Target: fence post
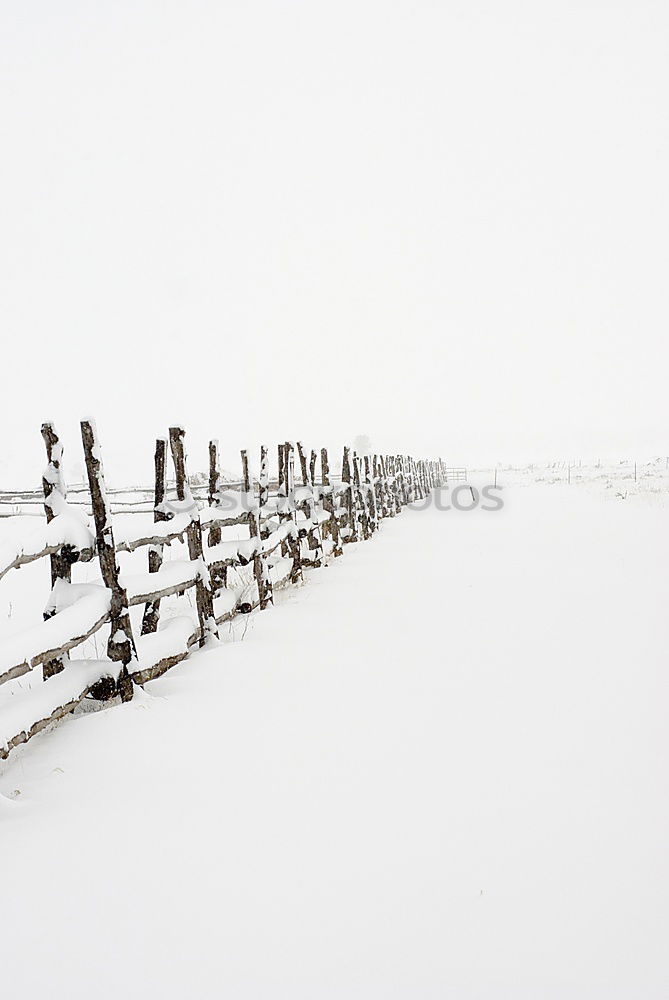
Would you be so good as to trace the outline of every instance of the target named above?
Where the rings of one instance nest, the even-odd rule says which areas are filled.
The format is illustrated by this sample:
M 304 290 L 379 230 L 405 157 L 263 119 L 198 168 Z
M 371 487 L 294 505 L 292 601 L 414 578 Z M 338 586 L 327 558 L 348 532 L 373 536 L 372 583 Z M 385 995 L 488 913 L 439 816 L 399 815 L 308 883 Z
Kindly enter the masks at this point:
M 379 456 L 374 453 L 372 461 L 372 479 L 377 512 L 377 518 L 379 521 L 385 516 L 384 509 L 382 489 L 382 485 L 380 475 L 380 469 Z
M 328 488 L 327 492 L 323 494 L 323 503 L 324 509 L 330 514 L 330 519 L 328 523 L 330 536 L 333 543 L 333 554 L 335 558 L 341 556 L 343 551 L 341 545 L 339 530 L 339 526 L 336 515 L 334 499 L 334 492 L 330 480 L 328 454 L 326 448 L 321 448 L 321 476 L 323 486 Z
M 353 484 L 351 480 L 350 451 L 349 447 L 345 445 L 344 449 L 342 463 L 342 481 L 348 485 L 345 495 L 345 502 L 348 514 L 348 520 L 349 532 L 345 539 L 346 543 L 358 541 L 356 506 L 353 490 Z
M 297 446 L 303 482 L 303 486 L 308 486 L 308 478 L 306 454 L 305 454 L 302 442 L 298 440 Z
M 66 502 L 66 487 L 62 467 L 62 459 L 63 449 L 53 424 L 48 422 L 41 425 L 41 433 L 45 444 L 48 464 L 42 476 L 42 484 L 44 496 L 44 505 L 47 524 L 51 522 Z M 68 558 L 69 548 L 62 546 L 59 552 L 50 555 L 51 584 L 53 589 L 57 580 L 61 579 L 69 583 L 71 579 L 71 565 L 72 559 Z M 64 669 L 65 661 L 70 656 L 67 652 L 43 664 L 43 679 L 45 680 Z M 48 611 L 43 614 L 44 621 L 50 619 L 56 612 Z
M 248 456 L 246 450 L 241 451 L 243 486 L 246 496 L 246 501 L 248 509 L 248 521 L 250 537 L 257 538 L 261 543 L 260 530 L 260 517 L 256 512 L 248 461 Z M 257 585 L 260 610 L 265 610 L 269 602 L 273 600 L 271 583 L 267 569 L 266 560 L 260 552 L 256 552 L 253 557 L 254 577 Z
M 294 449 L 291 442 L 286 442 L 284 446 L 284 464 L 285 486 L 287 502 L 287 513 L 294 526 L 287 544 L 293 560 L 293 565 L 291 573 L 291 582 L 295 583 L 303 579 L 301 560 L 301 545 L 297 529 L 297 523 L 295 515 L 294 480 Z
M 213 610 L 213 593 L 208 568 L 203 557 L 202 530 L 196 503 L 191 494 L 186 475 L 186 459 L 183 440 L 186 431 L 180 427 L 169 428 L 170 445 L 175 471 L 177 497 L 178 501 L 189 505 L 190 523 L 186 531 L 190 561 L 199 561 L 201 565 L 196 584 L 196 600 L 200 629 L 199 645 L 203 646 L 208 634 L 218 637 L 218 633 Z
M 269 535 L 269 529 L 263 525 L 263 509 L 267 504 L 269 497 L 268 453 L 266 445 L 261 445 L 260 456 L 259 491 L 259 518 L 260 536 L 264 541 Z
M 81 432 L 95 525 L 97 549 L 103 583 L 111 592 L 111 604 L 110 613 L 111 629 L 107 649 L 109 660 L 122 664 L 116 686 L 123 702 L 131 700 L 133 695 L 133 684 L 128 668 L 131 663 L 136 662 L 136 652 L 128 608 L 127 595 L 119 580 L 119 572 L 112 526 L 111 511 L 107 497 L 99 442 L 94 422 L 85 420 L 81 422 Z M 114 692 L 101 681 L 101 687 L 97 686 L 99 695 L 109 697 Z
M 285 448 L 285 444 L 278 444 L 278 467 L 277 494 L 286 496 L 285 477 L 286 465 Z
M 218 452 L 218 440 L 212 439 L 209 443 L 209 481 L 208 502 L 210 507 L 218 505 L 220 498 L 220 470 Z M 208 545 L 211 547 L 217 545 L 221 542 L 221 526 L 215 525 L 210 528 L 208 535 Z
M 382 508 L 382 517 L 395 517 L 394 504 L 389 496 L 389 490 L 387 478 L 386 461 L 383 455 L 380 455 L 378 460 L 379 462 L 380 484 L 380 492 Z
M 369 523 L 365 493 L 362 484 L 361 468 L 362 460 L 354 451 L 353 458 L 353 471 L 357 502 L 360 509 L 360 517 L 363 540 L 368 540 L 370 536 Z
M 163 508 L 166 484 L 166 452 L 167 444 L 166 439 L 157 439 L 154 457 L 154 470 L 155 474 L 154 493 L 154 523 L 162 522 L 169 519 Z M 148 601 L 145 606 L 141 629 L 142 634 L 156 632 L 159 619 L 160 598 L 152 601 Z M 150 545 L 149 549 L 148 564 L 149 573 L 157 573 L 162 564 L 162 547 Z
M 369 512 L 369 516 L 370 530 L 372 534 L 378 529 L 378 513 L 376 497 L 376 488 L 373 476 L 370 473 L 370 464 L 369 455 L 364 455 L 365 487 Z
M 317 460 L 317 452 L 312 449 L 310 454 L 309 473 L 309 485 L 311 489 L 311 499 L 309 503 L 309 511 L 312 524 L 309 534 L 309 548 L 313 554 L 314 567 L 322 566 L 324 557 L 323 542 L 323 530 L 320 522 L 317 518 L 318 511 L 323 508 L 322 497 L 317 491 L 315 475 Z

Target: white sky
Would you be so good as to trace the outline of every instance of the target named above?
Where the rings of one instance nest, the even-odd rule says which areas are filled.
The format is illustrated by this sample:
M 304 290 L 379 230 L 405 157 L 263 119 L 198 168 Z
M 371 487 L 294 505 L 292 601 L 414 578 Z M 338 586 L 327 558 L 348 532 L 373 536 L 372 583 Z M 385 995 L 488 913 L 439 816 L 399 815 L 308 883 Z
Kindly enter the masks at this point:
M 644 0 L 440 2 L 275 2 L 0 0 L 1 187 L 0 290 L 3 328 L 1 486 L 37 481 L 43 464 L 40 421 L 52 418 L 62 432 L 70 461 L 81 456 L 77 420 L 92 413 L 98 420 L 109 480 L 151 479 L 153 439 L 176 420 L 186 425 L 192 468 L 205 466 L 206 439 L 217 436 L 231 465 L 241 446 L 299 437 L 320 448 L 366 432 L 378 449 L 442 455 L 455 463 L 669 452 L 667 425 L 669 3 Z

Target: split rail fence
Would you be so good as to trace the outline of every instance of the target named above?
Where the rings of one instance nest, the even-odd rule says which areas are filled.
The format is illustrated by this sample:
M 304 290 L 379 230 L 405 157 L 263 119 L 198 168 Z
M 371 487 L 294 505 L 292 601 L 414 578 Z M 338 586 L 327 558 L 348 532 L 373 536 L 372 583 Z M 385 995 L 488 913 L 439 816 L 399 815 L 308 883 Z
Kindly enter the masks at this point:
M 347 544 L 371 538 L 384 518 L 397 516 L 407 504 L 420 499 L 447 481 L 444 462 L 416 460 L 409 456 L 360 456 L 344 447 L 341 476 L 331 475 L 327 449 L 307 453 L 301 443 L 278 445 L 278 475 L 270 482 L 267 447 L 261 447 L 258 478 L 252 478 L 247 451 L 241 451 L 242 482 L 235 488 L 221 482 L 218 442 L 209 442 L 209 485 L 205 500 L 194 499 L 188 480 L 183 427 L 170 427 L 168 439 L 156 440 L 153 524 L 138 533 L 128 531 L 112 513 L 95 424 L 84 420 L 81 429 L 92 517 L 68 501 L 62 466 L 63 448 L 52 423 L 41 425 L 48 463 L 42 478 L 46 526 L 27 541 L 0 549 L 0 577 L 38 559 L 50 559 L 52 591 L 41 622 L 0 645 L 0 687 L 9 683 L 11 696 L 0 700 L 0 758 L 88 700 L 132 700 L 134 687 L 155 679 L 218 634 L 218 627 L 235 616 L 270 606 L 276 588 L 301 582 L 305 569 L 319 568 L 341 555 Z M 103 628 L 107 628 L 106 659 L 73 659 L 70 654 Z M 146 572 L 121 572 L 118 556 L 145 548 L 149 556 Z M 72 583 L 72 566 L 97 561 L 99 583 Z M 167 490 L 168 448 L 173 462 L 175 489 Z M 185 558 L 165 559 L 167 547 L 183 548 Z M 173 602 L 161 621 L 161 602 L 175 595 L 183 600 Z M 233 529 L 247 538 L 223 538 Z M 129 609 L 142 605 L 141 619 Z M 28 674 L 28 685 L 14 683 Z

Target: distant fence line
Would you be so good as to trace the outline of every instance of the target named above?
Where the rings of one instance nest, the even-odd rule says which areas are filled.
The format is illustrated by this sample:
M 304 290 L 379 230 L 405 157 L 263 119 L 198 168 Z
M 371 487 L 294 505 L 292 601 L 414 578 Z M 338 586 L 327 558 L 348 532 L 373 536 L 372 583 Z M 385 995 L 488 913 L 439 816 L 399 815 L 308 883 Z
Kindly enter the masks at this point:
M 270 606 L 275 588 L 302 581 L 304 568 L 319 568 L 341 555 L 346 544 L 371 538 L 384 518 L 397 516 L 407 504 L 419 499 L 465 470 L 448 470 L 442 461 L 417 460 L 407 455 L 360 456 L 344 447 L 341 476 L 331 476 L 327 449 L 307 453 L 300 442 L 277 445 L 278 476 L 270 481 L 267 448 L 261 447 L 259 476 L 252 480 L 247 452 L 241 451 L 242 477 L 236 485 L 221 482 L 218 442 L 209 442 L 209 486 L 193 490 L 188 481 L 183 427 L 170 427 L 168 439 L 157 439 L 154 458 L 153 526 L 134 534 L 115 520 L 105 482 L 100 445 L 93 421 L 82 421 L 81 430 L 88 485 L 85 498 L 93 517 L 90 525 L 80 503 L 69 503 L 62 468 L 63 447 L 52 423 L 41 425 L 48 464 L 43 476 L 44 528 L 19 544 L 9 543 L 0 548 L 0 577 L 37 560 L 50 558 L 52 592 L 41 622 L 0 644 L 0 686 L 25 675 L 37 682 L 0 702 L 0 758 L 89 699 L 130 701 L 135 687 L 159 676 L 218 633 L 219 626 L 235 616 Z M 108 624 L 107 659 L 70 659 L 71 652 Z M 161 621 L 161 600 L 192 591 L 195 595 L 196 618 L 187 613 Z M 118 556 L 144 547 L 149 550 L 146 573 L 120 571 Z M 72 565 L 97 560 L 100 583 L 72 583 Z M 185 545 L 188 558 L 164 561 L 164 548 L 175 543 Z M 223 540 L 222 530 L 245 525 L 248 538 Z M 168 497 L 166 472 L 168 446 L 174 469 L 174 488 Z M 141 626 L 133 628 L 129 608 L 143 605 Z

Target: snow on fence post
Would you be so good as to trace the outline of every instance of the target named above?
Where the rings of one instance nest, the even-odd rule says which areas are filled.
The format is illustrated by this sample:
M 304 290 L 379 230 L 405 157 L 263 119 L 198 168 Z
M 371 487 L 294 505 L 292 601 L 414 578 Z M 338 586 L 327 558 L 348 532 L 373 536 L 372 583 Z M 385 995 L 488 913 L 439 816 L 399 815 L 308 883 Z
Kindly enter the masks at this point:
M 285 444 L 279 444 L 277 449 L 278 453 L 277 502 L 277 510 L 280 522 L 284 522 L 288 519 L 285 482 Z M 284 538 L 281 542 L 281 554 L 282 558 L 288 557 L 289 551 L 288 543 Z
M 323 509 L 322 500 L 318 494 L 315 482 L 315 473 L 317 458 L 317 452 L 312 449 L 310 455 L 308 482 L 311 492 L 311 498 L 308 504 L 309 517 L 311 522 L 308 538 L 308 543 L 312 556 L 312 565 L 316 568 L 322 566 L 324 556 L 322 527 L 317 515 L 319 510 Z
M 321 448 L 321 476 L 323 486 L 327 488 L 323 496 L 323 504 L 325 511 L 329 513 L 330 519 L 328 523 L 329 527 L 329 532 L 333 545 L 333 553 L 335 557 L 341 556 L 343 552 L 340 539 L 339 528 L 335 510 L 334 493 L 330 480 L 328 454 L 326 448 Z
M 409 484 L 408 501 L 419 499 L 423 500 L 423 492 L 417 462 L 410 456 L 407 462 L 407 479 Z
M 41 427 L 41 433 L 45 444 L 48 463 L 42 477 L 42 484 L 44 496 L 44 505 L 47 524 L 51 522 L 66 501 L 66 487 L 61 463 L 63 450 L 53 424 L 45 421 Z M 59 552 L 50 555 L 51 583 L 53 588 L 58 580 L 71 581 L 71 560 L 68 556 L 68 549 L 63 545 Z M 44 681 L 63 670 L 69 654 L 66 652 L 43 664 L 43 677 Z M 45 621 L 52 617 L 56 611 L 45 611 L 43 617 Z
M 394 504 L 390 496 L 390 492 L 388 482 L 386 464 L 384 456 L 380 454 L 379 459 L 379 464 L 380 482 L 382 503 L 383 517 L 395 516 Z
M 167 521 L 169 516 L 164 509 L 164 505 L 166 486 L 166 460 L 167 440 L 159 437 L 156 441 L 154 457 L 154 523 Z M 159 616 L 160 599 L 156 598 L 147 602 L 144 609 L 141 630 L 142 635 L 157 631 Z M 149 573 L 154 573 L 159 571 L 162 564 L 162 546 L 150 545 L 148 556 L 148 567 Z
M 380 469 L 378 455 L 374 454 L 372 458 L 371 472 L 372 476 L 372 486 L 374 493 L 378 522 L 385 516 L 383 510 L 382 486 L 380 476 Z
M 386 503 L 390 517 L 395 517 L 397 513 L 396 495 L 391 470 L 391 460 L 389 456 L 382 456 L 381 458 L 384 481 L 384 487 L 386 498 Z
M 363 540 L 368 540 L 370 536 L 369 523 L 365 493 L 362 483 L 361 468 L 362 461 L 355 451 L 353 454 L 353 472 L 356 497 L 356 501 L 360 510 L 360 518 Z
M 111 627 L 107 648 L 109 659 L 122 665 L 115 686 L 123 702 L 131 700 L 133 696 L 133 684 L 129 668 L 132 663 L 136 663 L 136 651 L 129 614 L 127 595 L 119 580 L 119 573 L 112 524 L 111 509 L 107 498 L 100 447 L 94 422 L 86 419 L 80 425 L 95 526 L 97 551 L 104 585 L 111 591 L 110 619 Z M 116 693 L 110 685 L 102 681 L 97 686 L 97 695 L 102 698 L 111 696 Z
M 261 445 L 260 456 L 259 491 L 259 516 L 260 536 L 264 541 L 269 535 L 269 528 L 263 525 L 263 511 L 269 499 L 268 451 L 266 445 Z
M 388 461 L 392 479 L 392 489 L 393 501 L 397 515 L 401 512 L 401 504 L 400 487 L 398 471 L 398 464 L 396 456 L 388 456 Z
M 384 458 L 383 455 L 375 456 L 376 470 L 376 475 L 378 476 L 379 498 L 379 503 L 381 511 L 381 517 L 385 518 L 390 516 L 394 516 L 394 512 L 388 503 L 388 491 Z
M 292 522 L 292 529 L 288 544 L 293 564 L 290 577 L 292 584 L 303 580 L 301 553 L 301 546 L 297 528 L 297 522 L 295 514 L 294 477 L 294 449 L 291 442 L 286 442 L 284 446 L 284 466 L 287 512 L 289 518 Z
M 389 516 L 395 516 L 396 512 L 396 505 L 394 483 L 392 473 L 392 466 L 390 456 L 382 455 L 381 460 L 384 479 L 384 487 L 386 495 L 386 503 L 389 509 Z
M 315 520 L 316 510 L 316 500 L 314 484 L 314 476 L 316 453 L 312 450 L 310 467 L 308 470 L 306 453 L 302 442 L 298 441 L 297 446 L 301 469 L 303 486 L 311 491 L 311 496 L 296 504 L 296 508 L 302 511 L 309 526 L 306 530 L 310 564 L 316 569 L 322 565 L 322 539 L 317 521 Z
M 285 496 L 287 491 L 285 485 L 285 444 L 279 444 L 277 449 L 278 453 L 278 467 L 277 490 L 278 494 Z
M 370 464 L 369 455 L 364 455 L 365 484 L 369 510 L 370 529 L 372 534 L 378 529 L 378 513 L 376 493 L 376 488 L 373 476 L 370 471 Z
M 185 505 L 191 518 L 190 524 L 186 530 L 189 554 L 189 559 L 201 563 L 196 584 L 196 600 L 200 629 L 199 645 L 203 646 L 208 635 L 219 636 L 213 612 L 213 592 L 208 568 L 203 558 L 202 531 L 198 509 L 187 482 L 186 469 L 186 459 L 183 440 L 186 431 L 180 427 L 169 427 L 170 446 L 175 470 L 177 500 Z
M 402 456 L 398 455 L 393 457 L 393 463 L 397 501 L 397 507 L 400 513 L 405 502 L 404 495 L 405 486 L 402 468 Z
M 218 440 L 212 439 L 209 443 L 209 481 L 208 502 L 210 507 L 218 504 L 220 496 L 220 471 L 218 453 Z M 221 529 L 220 525 L 214 525 L 209 529 L 208 540 L 208 545 L 211 547 L 221 543 Z
M 256 508 L 249 469 L 248 456 L 246 450 L 241 451 L 243 483 L 243 489 L 245 493 L 248 512 L 248 518 L 249 534 L 251 538 L 257 538 L 261 543 L 260 530 L 260 520 Z M 273 600 L 272 589 L 266 559 L 260 551 L 255 551 L 253 558 L 254 577 L 257 585 L 259 606 L 261 610 L 266 609 L 269 603 Z
M 413 456 L 404 456 L 403 467 L 404 503 L 408 504 L 417 497 L 420 492 L 417 474 L 417 467 Z
M 345 496 L 345 503 L 348 515 L 348 532 L 345 538 L 346 543 L 354 542 L 358 541 L 356 506 L 351 478 L 350 451 L 349 447 L 345 445 L 344 449 L 342 463 L 342 481 L 347 484 Z

